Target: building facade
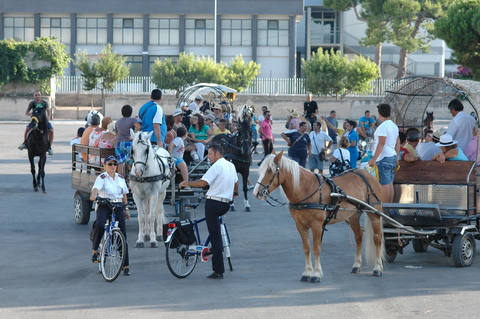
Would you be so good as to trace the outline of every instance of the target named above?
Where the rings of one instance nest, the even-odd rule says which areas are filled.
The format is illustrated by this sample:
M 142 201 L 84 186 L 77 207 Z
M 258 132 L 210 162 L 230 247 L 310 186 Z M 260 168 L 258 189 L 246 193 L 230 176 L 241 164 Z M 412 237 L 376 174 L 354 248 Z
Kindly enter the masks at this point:
M 36 37 L 57 36 L 67 47 L 68 53 L 73 57 L 78 51 L 86 51 L 90 54 L 99 53 L 105 44 L 110 43 L 116 53 L 124 55 L 130 64 L 132 75 L 149 75 L 151 66 L 156 59 L 177 58 L 181 52 L 192 53 L 197 56 L 209 56 L 218 61 L 228 62 L 240 53 L 246 62 L 253 60 L 261 65 L 261 77 L 295 77 L 297 69 L 296 48 L 296 27 L 303 14 L 303 0 L 129 0 L 103 0 L 99 1 L 87 0 L 44 0 L 40 1 L 22 0 L 0 0 L 0 39 L 12 38 L 19 41 L 33 41 Z M 67 71 L 66 75 L 75 75 L 75 70 L 72 64 Z

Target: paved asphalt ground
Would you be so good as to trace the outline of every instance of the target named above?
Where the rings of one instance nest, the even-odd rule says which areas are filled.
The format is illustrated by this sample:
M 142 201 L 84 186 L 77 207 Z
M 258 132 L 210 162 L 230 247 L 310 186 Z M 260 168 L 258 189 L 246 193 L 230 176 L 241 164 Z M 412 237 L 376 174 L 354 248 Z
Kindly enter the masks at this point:
M 391 264 L 385 265 L 383 278 L 371 277 L 371 266 L 364 265 L 360 275 L 350 275 L 354 255 L 353 236 L 345 224 L 332 225 L 325 235 L 322 256 L 324 277 L 319 285 L 298 281 L 305 267 L 300 237 L 286 207 L 276 208 L 251 197 L 252 213 L 243 212 L 243 201 L 237 199 L 237 210 L 226 215 L 232 241 L 233 272 L 227 271 L 223 280 L 210 280 L 205 277 L 212 272 L 210 263 L 199 263 L 193 273 L 186 279 L 177 279 L 170 274 L 165 264 L 165 248 L 134 248 L 138 226 L 136 218 L 127 223 L 132 273 L 130 277 L 121 276 L 113 283 L 105 282 L 90 259 L 89 225 L 78 225 L 74 222 L 72 209 L 74 192 L 71 188 L 71 156 L 69 142 L 83 122 L 53 121 L 56 134 L 54 146 L 55 155 L 49 157 L 46 166 L 46 183 L 48 194 L 33 193 L 27 151 L 17 151 L 26 123 L 0 122 L 0 200 L 0 318 L 253 318 L 479 318 L 480 260 L 468 268 L 458 268 L 441 252 L 430 247 L 427 253 L 414 253 L 411 245 Z M 279 135 L 283 128 L 283 123 L 277 122 L 274 126 L 277 139 L 276 150 L 287 149 Z M 262 155 L 255 155 L 251 173 L 253 182 L 258 178 L 258 162 Z M 203 206 L 197 209 L 197 216 L 203 215 Z M 166 206 L 168 212 L 173 208 Z

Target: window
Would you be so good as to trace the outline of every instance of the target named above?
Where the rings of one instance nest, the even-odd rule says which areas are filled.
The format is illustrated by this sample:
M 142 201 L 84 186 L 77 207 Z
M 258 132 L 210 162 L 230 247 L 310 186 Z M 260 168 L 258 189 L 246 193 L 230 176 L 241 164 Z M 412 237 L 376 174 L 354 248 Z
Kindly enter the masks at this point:
M 179 45 L 179 19 L 149 19 L 149 37 L 150 45 L 169 45 L 173 46 L 175 45 Z
M 334 44 L 339 43 L 339 39 L 337 27 L 336 20 L 335 12 L 312 12 L 311 23 L 311 40 L 312 44 Z
M 214 19 L 185 19 L 185 45 L 206 46 L 212 46 L 214 43 Z
M 130 70 L 130 76 L 142 76 L 142 69 L 143 57 L 141 56 L 130 56 L 126 55 L 123 57 L 127 58 L 127 59 L 126 63 L 129 64 Z
M 251 20 L 226 20 L 221 21 L 222 42 L 222 46 L 251 46 L 251 38 L 252 24 Z
M 60 38 L 60 41 L 65 44 L 71 44 L 71 18 L 48 18 L 42 17 L 40 20 L 40 33 L 41 37 L 50 36 L 54 36 Z
M 107 18 L 77 18 L 77 44 L 88 44 L 103 45 L 107 43 Z
M 143 19 L 139 18 L 113 18 L 113 44 L 134 45 L 139 45 L 143 44 Z
M 4 17 L 4 39 L 13 39 L 17 41 L 25 41 L 27 42 L 34 41 L 34 18 L 22 18 Z
M 258 46 L 289 46 L 289 20 L 258 20 Z

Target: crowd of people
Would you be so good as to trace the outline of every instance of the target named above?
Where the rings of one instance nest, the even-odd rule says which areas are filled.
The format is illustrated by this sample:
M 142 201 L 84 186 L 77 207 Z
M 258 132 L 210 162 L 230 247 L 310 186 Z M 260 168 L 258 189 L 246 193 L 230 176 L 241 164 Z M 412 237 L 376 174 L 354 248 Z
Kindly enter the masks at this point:
M 190 104 L 183 103 L 170 114 L 165 114 L 161 105 L 162 93 L 158 88 L 151 92 L 150 100 L 141 107 L 137 115 L 133 116 L 133 107 L 125 104 L 121 109 L 121 118 L 114 122 L 111 117 L 91 112 L 86 119 L 88 123 L 86 128 L 79 127 L 70 145 L 79 144 L 102 148 L 115 148 L 115 156 L 109 156 L 102 161 L 99 156 L 82 154 L 83 160 L 89 164 L 103 165 L 105 172 L 99 175 L 92 189 L 91 200 L 95 200 L 97 195 L 125 202 L 128 191 L 122 174 L 125 163 L 129 160 L 132 146 L 132 131 L 152 132 L 151 143 L 167 149 L 182 177 L 181 187 L 189 191 L 191 187 L 210 185 L 206 210 L 208 228 L 212 237 L 213 267 L 214 273 L 208 278 L 223 279 L 224 268 L 218 257 L 221 252 L 217 217 L 225 213 L 233 196 L 234 184 L 237 180 L 236 173 L 223 157 L 223 150 L 220 145 L 211 146 L 207 153 L 206 146 L 217 134 L 236 134 L 239 125 L 233 118 L 227 102 L 215 103 L 204 101 L 202 95 L 196 95 Z M 372 149 L 363 162 L 378 167 L 378 178 L 383 190 L 382 202 L 392 202 L 394 194 L 393 183 L 395 169 L 400 162 L 437 161 L 442 164 L 448 161 L 478 161 L 478 141 L 476 120 L 465 112 L 461 101 L 454 99 L 449 103 L 448 108 L 453 118 L 448 128 L 421 132 L 416 126 L 401 131 L 391 118 L 392 110 L 390 104 L 379 104 L 377 108 L 378 118 L 367 109 L 359 120 L 345 119 L 340 129 L 336 111 L 332 109 L 328 116 L 319 116 L 319 105 L 308 93 L 303 110 L 303 117 L 292 118 L 288 125 L 288 129 L 280 134 L 288 146 L 288 156 L 304 168 L 323 174 L 326 163 L 347 163 L 347 168 L 356 168 L 363 155 L 359 151 L 359 144 L 365 141 L 372 141 Z M 256 143 L 258 137 L 262 140 L 263 159 L 274 151 L 273 117 L 267 106 L 262 106 L 258 118 L 254 113 L 251 125 L 254 154 L 258 154 Z M 184 156 L 187 152 L 195 163 L 207 157 L 213 165 L 199 181 L 189 181 L 187 167 Z M 29 116 L 35 108 L 50 117 L 49 104 L 41 99 L 41 92 L 37 90 L 25 113 Z M 94 230 L 92 261 L 96 262 L 98 257 L 96 248 L 103 229 L 102 224 Z M 121 228 L 125 235 L 125 219 L 129 218 L 128 211 L 122 212 L 119 217 Z M 49 123 L 49 154 L 54 154 L 51 147 L 53 140 L 53 127 Z M 105 218 L 105 207 L 99 205 L 97 211 L 97 221 Z M 124 270 L 125 276 L 130 274 L 127 258 Z M 30 124 L 25 131 L 24 140 L 31 129 Z M 23 142 L 18 149 L 26 149 Z

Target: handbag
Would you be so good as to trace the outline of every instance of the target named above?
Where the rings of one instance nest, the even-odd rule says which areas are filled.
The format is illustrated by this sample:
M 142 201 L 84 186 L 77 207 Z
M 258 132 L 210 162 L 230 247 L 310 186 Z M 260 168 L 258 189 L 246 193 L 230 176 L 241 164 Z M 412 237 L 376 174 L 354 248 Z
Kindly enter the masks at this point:
M 348 160 L 344 160 L 343 155 L 341 150 L 339 150 L 340 152 L 341 158 L 341 162 L 340 159 L 338 159 L 334 162 L 330 164 L 330 168 L 329 169 L 331 177 L 334 177 L 339 175 L 346 170 L 350 169 L 351 168 L 350 161 Z
M 325 161 L 326 159 L 326 153 L 323 149 L 323 147 L 321 152 L 320 150 L 319 152 L 318 147 L 315 141 L 315 134 L 313 134 L 313 138 L 314 142 L 313 144 L 314 144 L 319 156 L 320 161 Z

